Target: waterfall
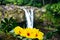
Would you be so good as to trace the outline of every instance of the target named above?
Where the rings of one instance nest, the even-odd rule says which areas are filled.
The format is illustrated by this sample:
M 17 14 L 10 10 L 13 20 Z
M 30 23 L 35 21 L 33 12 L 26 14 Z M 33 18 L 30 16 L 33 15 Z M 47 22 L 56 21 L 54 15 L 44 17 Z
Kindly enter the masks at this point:
M 27 23 L 27 28 L 33 28 L 33 20 L 34 18 L 33 15 L 34 17 L 33 13 L 34 9 L 33 8 L 29 9 L 23 8 L 25 7 L 19 7 L 25 11 L 25 15 Z M 13 33 L 13 30 L 9 31 L 12 33 Z
M 32 9 L 27 9 L 23 8 L 23 9 L 25 12 L 25 14 L 27 22 L 27 27 L 29 28 L 33 28 L 33 9 L 31 8 Z

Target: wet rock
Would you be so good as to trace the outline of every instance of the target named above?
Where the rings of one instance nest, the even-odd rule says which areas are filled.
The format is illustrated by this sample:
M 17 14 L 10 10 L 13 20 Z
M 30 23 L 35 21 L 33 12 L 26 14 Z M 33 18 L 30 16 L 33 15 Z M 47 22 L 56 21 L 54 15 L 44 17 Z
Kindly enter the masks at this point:
M 2 16 L 1 16 L 2 18 L 8 18 L 9 19 L 10 17 L 12 17 L 17 20 L 17 22 L 22 22 L 22 21 L 25 21 L 27 19 L 25 18 L 25 13 L 24 10 L 22 8 L 28 8 L 29 10 L 30 8 L 34 9 L 34 19 L 37 21 L 37 20 L 40 20 L 40 16 L 42 16 L 43 13 L 40 8 L 37 8 L 37 7 L 31 7 L 31 6 L 16 6 L 16 5 L 6 5 L 5 7 L 4 5 L 1 5 L 1 8 L 0 11 L 2 10 L 2 12 L 0 12 L 0 14 L 2 14 Z M 3 10 L 2 9 L 3 9 Z

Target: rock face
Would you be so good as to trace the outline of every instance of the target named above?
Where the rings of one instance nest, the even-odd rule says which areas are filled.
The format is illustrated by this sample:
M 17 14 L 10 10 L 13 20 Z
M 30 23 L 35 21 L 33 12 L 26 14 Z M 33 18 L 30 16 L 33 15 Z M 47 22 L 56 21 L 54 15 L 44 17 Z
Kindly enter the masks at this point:
M 32 8 L 34 9 L 34 19 L 36 20 L 40 19 L 40 15 L 41 17 L 43 13 L 41 9 L 36 7 L 26 6 L 22 6 L 10 5 L 6 5 L 8 6 L 1 5 L 0 8 L 0 19 L 13 17 L 15 19 L 19 22 L 25 21 L 26 20 L 25 15 L 25 13 L 23 9 L 20 8 L 24 7 L 22 8 L 29 8 L 27 9 Z

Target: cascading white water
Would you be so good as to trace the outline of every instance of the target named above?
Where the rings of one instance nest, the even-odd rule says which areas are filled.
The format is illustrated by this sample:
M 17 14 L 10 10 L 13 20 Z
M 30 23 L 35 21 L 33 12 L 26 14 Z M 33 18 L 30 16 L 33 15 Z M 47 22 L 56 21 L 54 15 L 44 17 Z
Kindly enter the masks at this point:
M 22 9 L 25 11 L 25 14 L 27 22 L 27 27 L 29 28 L 33 28 L 33 9 L 32 8 L 30 9 L 24 9 L 26 8 Z

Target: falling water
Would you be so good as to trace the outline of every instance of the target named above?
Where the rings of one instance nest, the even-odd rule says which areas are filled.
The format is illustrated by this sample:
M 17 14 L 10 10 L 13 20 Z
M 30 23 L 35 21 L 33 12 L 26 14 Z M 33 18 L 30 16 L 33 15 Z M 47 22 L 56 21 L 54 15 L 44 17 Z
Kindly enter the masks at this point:
M 27 22 L 27 27 L 29 28 L 33 28 L 33 9 L 32 8 L 30 9 L 23 9 L 25 12 L 25 14 Z
M 33 28 L 33 20 L 34 18 L 33 15 L 34 17 L 33 13 L 34 9 L 33 8 L 29 9 L 28 9 L 21 7 L 19 7 L 25 11 L 25 14 L 27 22 L 27 27 L 29 28 Z M 9 31 L 12 33 L 13 33 L 13 30 Z

